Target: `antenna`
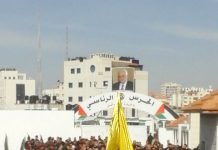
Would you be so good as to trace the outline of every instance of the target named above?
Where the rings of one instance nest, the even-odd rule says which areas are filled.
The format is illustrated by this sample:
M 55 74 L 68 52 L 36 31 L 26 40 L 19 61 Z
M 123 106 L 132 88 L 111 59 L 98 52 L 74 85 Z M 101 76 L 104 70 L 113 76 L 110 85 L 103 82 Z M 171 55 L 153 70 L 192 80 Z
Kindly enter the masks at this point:
M 38 46 L 37 51 L 38 49 L 37 62 L 37 79 L 38 77 L 37 86 L 37 95 L 39 96 L 39 100 L 42 96 L 42 55 L 41 40 L 41 27 L 40 20 L 41 22 L 40 15 L 40 11 L 38 8 L 38 31 L 37 36 Z
M 68 36 L 69 29 L 68 31 L 68 26 L 66 26 L 66 47 L 65 51 L 66 49 L 65 54 L 65 60 L 67 61 L 69 57 L 68 54 L 68 49 L 69 51 L 68 47 L 69 42 L 68 39 L 69 41 Z

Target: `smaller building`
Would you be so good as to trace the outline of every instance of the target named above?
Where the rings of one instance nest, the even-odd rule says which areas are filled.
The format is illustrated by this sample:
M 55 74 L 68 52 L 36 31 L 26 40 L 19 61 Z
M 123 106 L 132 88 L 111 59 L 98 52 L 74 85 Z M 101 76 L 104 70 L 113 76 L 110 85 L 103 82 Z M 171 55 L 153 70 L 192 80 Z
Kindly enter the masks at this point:
M 190 114 L 190 132 L 189 130 L 190 138 L 190 143 L 192 149 L 198 145 L 199 145 L 201 150 L 217 150 L 218 148 L 218 97 L 218 91 L 215 91 L 205 96 L 199 100 L 194 102 L 183 108 L 183 111 Z
M 188 116 L 183 115 L 182 114 L 179 118 L 173 121 L 166 123 L 166 130 L 168 131 L 172 131 L 173 135 L 172 133 L 173 138 L 172 136 L 172 141 L 168 141 L 172 144 L 177 145 L 185 145 L 183 144 L 189 145 L 189 127 Z
M 175 108 L 180 108 L 188 105 L 200 99 L 206 95 L 212 92 L 213 90 L 211 86 L 208 89 L 196 87 L 186 88 L 182 88 L 180 92 L 178 93 L 173 94 L 170 99 L 170 106 L 174 107 Z
M 19 104 L 24 104 L 25 102 L 25 100 L 29 100 L 30 96 L 35 95 L 35 80 L 28 78 L 27 77 L 25 73 L 19 73 L 16 69 L 12 68 L 2 68 L 4 69 L 0 69 L 0 109 L 16 109 L 16 105 Z
M 58 82 L 58 86 L 55 88 L 47 89 L 43 90 L 42 94 L 44 97 L 48 97 L 50 99 L 50 103 L 53 104 L 57 103 L 62 104 L 64 100 L 64 83 L 59 81 Z
M 183 86 L 177 83 L 169 82 L 170 83 L 165 83 L 161 85 L 161 94 L 162 96 L 168 98 L 166 99 L 170 99 L 173 94 L 177 94 L 180 93 L 182 87 Z

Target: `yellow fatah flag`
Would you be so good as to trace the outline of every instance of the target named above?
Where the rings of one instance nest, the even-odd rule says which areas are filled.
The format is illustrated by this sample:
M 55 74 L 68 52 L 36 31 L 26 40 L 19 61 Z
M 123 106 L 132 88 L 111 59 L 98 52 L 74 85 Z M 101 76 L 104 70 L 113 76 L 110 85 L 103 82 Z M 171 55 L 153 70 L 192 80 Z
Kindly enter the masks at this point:
M 120 99 L 120 95 L 119 95 L 115 106 L 114 108 L 113 117 L 111 122 L 110 129 L 108 137 L 107 146 L 106 150 L 133 150 L 132 142 L 131 141 L 128 131 L 128 129 L 125 116 L 122 105 Z

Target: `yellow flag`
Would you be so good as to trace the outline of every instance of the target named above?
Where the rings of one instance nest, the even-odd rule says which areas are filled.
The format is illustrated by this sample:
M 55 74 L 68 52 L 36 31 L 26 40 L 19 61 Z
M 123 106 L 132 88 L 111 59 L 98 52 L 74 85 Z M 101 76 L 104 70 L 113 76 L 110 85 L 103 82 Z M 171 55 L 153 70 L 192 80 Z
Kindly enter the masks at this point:
M 119 95 L 116 104 L 114 108 L 113 117 L 111 122 L 109 134 L 108 136 L 107 147 L 106 149 L 109 150 L 133 150 L 132 142 L 131 141 L 128 131 L 126 120 L 122 105 L 120 99 L 120 93 Z

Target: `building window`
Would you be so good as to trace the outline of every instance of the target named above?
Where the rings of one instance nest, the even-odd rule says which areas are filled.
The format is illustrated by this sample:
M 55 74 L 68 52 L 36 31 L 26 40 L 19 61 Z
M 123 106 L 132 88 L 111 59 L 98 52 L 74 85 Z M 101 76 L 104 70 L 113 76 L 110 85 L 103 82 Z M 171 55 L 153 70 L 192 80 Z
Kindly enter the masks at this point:
M 11 77 L 8 78 L 11 79 Z
M 77 68 L 77 73 L 80 74 L 81 73 L 81 69 L 79 68 Z
M 105 72 L 108 72 L 112 69 L 110 67 L 105 67 Z
M 82 88 L 83 87 L 83 83 L 81 82 L 79 82 L 78 85 L 79 88 Z
M 73 83 L 69 83 L 68 86 L 69 88 L 73 88 Z
M 29 100 L 29 96 L 25 96 L 25 100 Z
M 15 77 L 12 78 L 15 80 Z
M 194 97 L 193 100 L 198 100 L 198 97 Z
M 68 102 L 72 102 L 73 100 L 73 98 L 72 97 L 68 97 Z
M 97 82 L 95 80 L 94 85 L 95 88 L 97 86 Z
M 103 116 L 108 116 L 108 111 L 104 110 L 103 111 Z
M 95 67 L 96 66 L 92 65 L 90 66 L 90 70 L 92 73 L 95 72 Z
M 58 97 L 54 96 L 51 98 L 55 101 L 58 99 L 56 98 Z
M 25 99 L 25 85 L 23 84 L 16 84 L 16 96 L 17 100 L 22 101 L 26 100 Z
M 71 74 L 75 74 L 75 69 L 71 69 Z
M 78 99 L 79 102 L 82 102 L 83 101 L 83 97 L 81 96 L 79 96 Z
M 106 87 L 108 86 L 108 81 L 103 81 L 103 86 Z
M 132 109 L 132 117 L 135 117 L 135 109 Z
M 23 76 L 19 75 L 18 78 L 18 80 L 23 80 Z
M 4 79 L 7 79 L 7 77 L 4 77 Z

